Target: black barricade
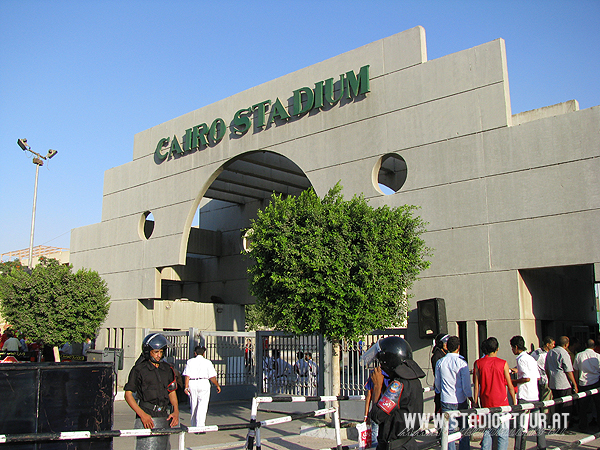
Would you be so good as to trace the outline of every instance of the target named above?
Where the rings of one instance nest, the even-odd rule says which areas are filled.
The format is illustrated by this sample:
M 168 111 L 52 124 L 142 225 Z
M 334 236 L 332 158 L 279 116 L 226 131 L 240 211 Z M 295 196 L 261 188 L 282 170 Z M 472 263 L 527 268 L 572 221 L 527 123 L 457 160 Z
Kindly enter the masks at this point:
M 111 431 L 113 419 L 113 369 L 111 363 L 73 363 L 22 363 L 0 364 L 0 394 L 2 398 L 0 413 L 0 434 L 29 434 L 52 433 L 84 430 L 93 431 Z M 112 450 L 112 437 L 107 439 L 10 443 L 3 444 L 2 450 Z

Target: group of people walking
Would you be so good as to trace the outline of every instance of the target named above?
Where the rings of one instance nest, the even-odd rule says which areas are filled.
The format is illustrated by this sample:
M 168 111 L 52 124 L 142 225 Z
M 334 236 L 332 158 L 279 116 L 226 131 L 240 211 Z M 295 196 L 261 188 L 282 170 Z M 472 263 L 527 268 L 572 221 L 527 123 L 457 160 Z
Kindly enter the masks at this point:
M 472 372 L 472 387 L 469 365 L 460 354 L 460 340 L 457 336 L 437 335 L 431 361 L 434 370 L 435 404 L 436 412 L 445 412 L 480 407 L 487 408 L 521 404 L 561 397 L 600 386 L 600 346 L 593 340 L 588 341 L 586 350 L 576 355 L 569 354 L 569 337 L 561 336 L 556 343 L 552 337 L 545 337 L 541 347 L 529 354 L 523 336 L 513 336 L 508 343 L 516 359 L 516 367 L 509 368 L 508 362 L 498 357 L 499 343 L 495 336 L 484 340 L 481 345 L 481 358 L 475 361 Z M 545 427 L 551 425 L 543 411 L 535 410 L 521 412 L 517 415 L 503 414 L 480 418 L 479 427 L 484 428 L 482 450 L 492 449 L 492 436 L 498 436 L 498 450 L 507 450 L 510 421 L 515 424 L 515 450 L 525 450 L 528 429 L 535 433 L 538 450 L 546 449 Z M 553 423 L 564 429 L 572 427 L 572 404 L 557 404 L 553 410 L 562 421 Z M 586 429 L 591 399 L 587 396 L 579 402 L 579 424 L 581 429 Z M 467 431 L 458 442 L 459 450 L 467 450 L 470 445 L 470 437 Z M 467 419 L 464 415 L 458 422 L 456 429 L 467 428 Z M 593 395 L 596 411 L 600 414 L 600 395 Z M 456 449 L 453 441 L 449 446 L 450 450 Z
M 472 366 L 472 377 L 468 363 L 460 354 L 460 339 L 456 336 L 438 335 L 431 360 L 434 369 L 435 407 L 437 413 L 465 410 L 471 407 L 493 408 L 556 398 L 600 386 L 600 341 L 589 340 L 585 350 L 575 355 L 569 353 L 569 339 L 564 335 L 556 341 L 550 337 L 545 338 L 541 347 L 529 354 L 523 336 L 513 336 L 508 343 L 515 357 L 515 366 L 511 368 L 507 361 L 497 357 L 500 345 L 495 337 L 487 338 L 481 345 L 481 356 Z M 379 425 L 378 450 L 400 449 L 415 450 L 412 434 L 403 434 L 409 427 L 405 413 L 418 414 L 423 411 L 423 396 L 420 380 L 426 375 L 412 359 L 412 349 L 404 339 L 394 336 L 379 341 L 361 357 L 365 366 L 377 359 L 380 366 L 371 373 L 368 399 L 365 408 L 365 419 Z M 136 414 L 135 428 L 163 428 L 177 426 L 179 422 L 179 409 L 177 397 L 178 373 L 162 359 L 169 342 L 160 333 L 147 335 L 142 344 L 142 354 L 131 371 L 125 389 L 125 399 Z M 507 450 L 510 421 L 515 424 L 515 450 L 526 450 L 527 429 L 534 430 L 538 450 L 546 450 L 545 427 L 545 411 L 535 409 L 514 414 L 504 414 L 479 417 L 475 428 L 484 428 L 482 450 L 492 450 L 492 437 L 497 437 L 499 450 Z M 184 392 L 190 397 L 191 426 L 204 426 L 210 393 L 210 383 L 221 391 L 213 364 L 204 357 L 205 348 L 199 345 L 195 350 L 195 357 L 189 360 L 183 373 Z M 298 352 L 293 366 L 282 359 L 279 351 L 274 351 L 264 362 L 269 383 L 281 378 L 295 378 L 302 395 L 314 395 L 312 380 L 319 373 L 308 353 Z M 600 414 L 600 394 L 580 400 L 578 404 L 580 429 L 586 427 L 592 399 Z M 168 441 L 168 436 L 152 436 L 138 439 L 137 450 L 162 449 Z M 473 426 L 464 415 L 455 423 L 451 421 L 451 431 Z M 554 411 L 571 420 L 572 406 L 559 404 Z M 459 450 L 469 450 L 470 434 L 464 431 L 458 445 Z M 456 444 L 451 442 L 448 449 L 455 450 Z M 572 424 L 563 424 L 566 429 Z
M 284 394 L 289 394 L 307 396 L 317 396 L 318 372 L 318 366 L 314 361 L 311 352 L 298 351 L 296 354 L 296 360 L 293 365 L 281 357 L 281 351 L 277 349 L 273 349 L 269 357 L 267 349 L 263 362 L 262 380 L 263 382 L 262 389 L 263 393 Z

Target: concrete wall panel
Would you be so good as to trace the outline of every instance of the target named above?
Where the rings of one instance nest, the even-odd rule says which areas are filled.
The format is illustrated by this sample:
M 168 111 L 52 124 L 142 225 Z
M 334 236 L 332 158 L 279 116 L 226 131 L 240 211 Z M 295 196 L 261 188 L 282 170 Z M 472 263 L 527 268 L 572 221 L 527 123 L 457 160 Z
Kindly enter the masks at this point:
M 403 193 L 402 191 L 392 196 L 388 204 L 399 206 L 406 204 L 421 206 L 417 213 L 425 221 L 429 223 L 427 230 L 434 231 L 465 227 L 483 224 L 487 222 L 486 188 L 484 179 L 475 179 L 468 181 L 442 185 L 429 188 L 416 190 Z
M 492 269 L 497 270 L 571 265 L 596 262 L 600 256 L 600 236 L 596 233 L 590 233 L 590 230 L 595 230 L 600 222 L 600 210 L 593 210 L 553 216 L 526 219 L 489 225 L 491 260 Z
M 581 160 L 510 173 L 487 178 L 486 183 L 489 207 L 489 218 L 490 222 L 508 221 L 536 217 L 560 215 L 574 211 L 580 211 L 600 209 L 600 189 L 597 190 L 600 170 L 600 157 L 589 160 Z
M 488 231 L 486 226 L 478 226 L 459 229 L 450 229 L 434 232 L 428 232 L 424 236 L 427 246 L 433 249 L 434 255 L 431 266 L 424 274 L 426 277 L 484 272 L 490 270 L 488 250 Z
M 390 152 L 454 138 L 490 129 L 506 126 L 505 110 L 501 108 L 488 108 L 485 104 L 503 105 L 504 99 L 504 93 L 502 84 L 495 84 L 478 89 L 399 111 L 385 116 L 388 133 L 388 147 L 385 151 Z
M 543 119 L 504 129 L 495 130 L 484 134 L 483 138 L 487 171 L 486 175 L 491 175 L 552 165 L 575 160 L 583 160 L 589 158 L 597 158 L 600 154 L 600 134 L 597 130 L 600 125 L 600 106 L 572 113 Z

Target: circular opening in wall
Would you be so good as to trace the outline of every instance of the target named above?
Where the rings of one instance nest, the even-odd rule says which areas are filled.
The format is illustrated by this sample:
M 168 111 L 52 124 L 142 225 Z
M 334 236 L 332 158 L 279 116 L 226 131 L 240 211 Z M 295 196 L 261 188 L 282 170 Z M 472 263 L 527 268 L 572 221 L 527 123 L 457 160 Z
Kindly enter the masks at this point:
M 140 222 L 139 231 L 140 237 L 145 240 L 149 239 L 153 233 L 155 224 L 153 214 L 149 211 L 145 211 L 142 215 Z
M 407 166 L 405 160 L 400 155 L 394 154 L 387 154 L 382 157 L 379 163 L 379 166 L 377 180 L 379 188 L 384 194 L 389 195 L 398 192 L 404 184 L 407 178 Z

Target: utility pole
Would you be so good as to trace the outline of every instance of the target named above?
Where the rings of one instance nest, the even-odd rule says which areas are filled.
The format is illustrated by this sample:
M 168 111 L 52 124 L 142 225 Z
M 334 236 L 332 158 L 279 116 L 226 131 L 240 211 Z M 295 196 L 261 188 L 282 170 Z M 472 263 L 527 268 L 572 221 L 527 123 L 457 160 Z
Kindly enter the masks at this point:
M 34 155 L 33 162 L 36 166 L 36 171 L 34 189 L 32 217 L 30 239 L 29 252 L 28 267 L 30 271 L 32 270 L 33 246 L 34 236 L 35 220 L 37 197 L 39 167 L 43 165 L 43 161 L 51 159 L 52 157 L 56 155 L 57 151 L 50 149 L 45 157 L 33 151 L 27 143 L 27 139 L 18 139 L 17 142 L 20 147 L 23 151 L 29 151 Z

